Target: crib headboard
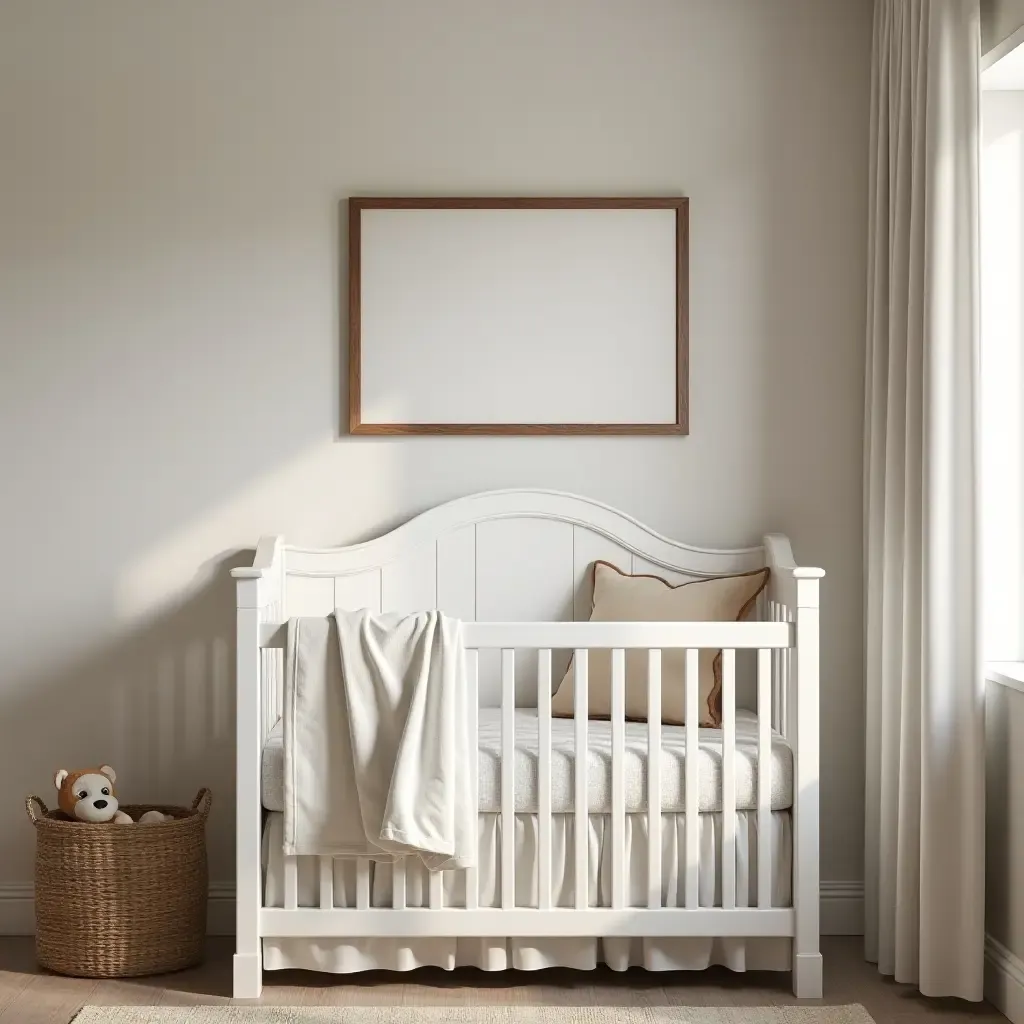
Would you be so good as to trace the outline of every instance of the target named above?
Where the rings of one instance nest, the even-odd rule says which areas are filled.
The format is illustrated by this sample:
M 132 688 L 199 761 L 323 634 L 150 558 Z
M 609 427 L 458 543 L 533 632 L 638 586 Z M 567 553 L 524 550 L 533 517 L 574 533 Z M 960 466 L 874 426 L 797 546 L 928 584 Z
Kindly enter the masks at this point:
M 768 536 L 762 546 L 729 550 L 698 548 L 667 539 L 628 516 L 596 501 L 568 494 L 542 490 L 503 490 L 467 496 L 430 509 L 390 532 L 365 543 L 325 550 L 286 545 L 274 537 L 261 542 L 253 572 L 270 572 L 276 616 L 327 615 L 337 607 L 366 608 L 379 612 L 439 609 L 467 621 L 586 621 L 591 613 L 591 563 L 601 558 L 630 573 L 648 572 L 676 582 L 775 565 L 793 565 L 788 541 L 777 535 Z M 499 705 L 497 652 L 482 652 L 480 666 L 481 703 L 486 707 Z M 517 698 L 528 703 L 535 684 L 528 663 L 517 671 Z M 567 651 L 553 665 L 556 680 L 568 661 Z

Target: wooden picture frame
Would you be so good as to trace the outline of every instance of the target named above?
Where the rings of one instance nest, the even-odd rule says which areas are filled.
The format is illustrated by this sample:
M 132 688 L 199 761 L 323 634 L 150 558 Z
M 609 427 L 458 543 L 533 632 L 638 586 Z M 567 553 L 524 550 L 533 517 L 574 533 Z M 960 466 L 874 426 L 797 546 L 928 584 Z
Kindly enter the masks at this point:
M 348 202 L 349 289 L 348 357 L 349 371 L 349 431 L 356 435 L 682 435 L 688 434 L 688 376 L 689 298 L 688 291 L 689 219 L 688 199 L 681 197 L 591 198 L 417 198 L 351 197 Z M 613 227 L 626 226 L 628 238 L 634 246 L 648 244 L 642 233 L 657 225 L 649 243 L 658 286 L 648 290 L 658 293 L 656 303 L 632 295 L 618 305 L 620 310 L 652 309 L 651 347 L 660 362 L 644 369 L 645 379 L 657 381 L 661 418 L 648 421 L 636 416 L 624 422 L 534 422 L 526 416 L 515 422 L 420 421 L 393 422 L 379 414 L 368 414 L 366 397 L 368 350 L 365 346 L 374 344 L 374 330 L 377 337 L 402 338 L 389 344 L 408 344 L 400 330 L 392 326 L 390 335 L 378 325 L 391 316 L 391 296 L 397 294 L 396 303 L 401 303 L 401 294 L 380 284 L 381 266 L 402 263 L 409 248 L 418 248 L 395 242 L 392 229 L 389 259 L 378 258 L 382 243 L 375 243 L 378 259 L 363 252 L 369 233 L 364 221 L 381 211 L 660 211 L 669 213 L 671 218 L 633 218 L 633 228 L 622 218 L 606 221 Z M 611 236 L 603 241 L 608 265 L 624 265 L 631 250 Z M 549 393 L 574 395 L 576 390 L 565 386 L 578 382 L 585 389 L 589 382 L 584 369 L 578 377 L 561 382 L 545 377 Z M 416 222 L 437 233 L 440 220 L 433 214 Z M 398 219 L 368 220 L 380 238 L 381 224 L 398 224 Z M 635 272 L 639 289 L 646 289 L 646 278 L 641 277 L 645 265 L 639 261 Z M 588 292 L 585 283 L 578 285 L 588 295 L 603 299 L 607 289 L 593 288 Z M 639 406 L 638 398 L 619 388 L 625 405 Z M 593 229 L 598 221 L 580 220 L 574 213 L 570 223 Z M 504 358 L 515 359 L 516 345 L 508 345 L 501 351 Z M 491 219 L 490 227 L 512 224 L 507 218 Z M 406 268 L 404 281 L 416 281 L 414 273 Z M 377 327 L 368 330 L 363 318 L 368 315 Z M 407 350 L 417 358 L 426 358 L 423 352 L 413 348 Z M 666 229 L 674 226 L 674 239 L 667 240 Z M 383 308 L 384 316 L 368 314 L 368 306 L 379 312 Z M 543 272 L 532 266 L 528 272 L 540 277 Z M 406 364 L 403 360 L 393 358 L 387 365 Z M 555 219 L 544 229 L 557 228 L 560 222 Z M 364 287 L 376 297 L 364 300 Z M 605 385 L 614 368 L 606 366 Z M 442 335 L 447 345 L 452 336 L 450 331 Z M 564 242 L 567 233 L 563 231 L 555 237 Z M 488 221 L 477 218 L 477 230 Z M 585 244 L 582 237 L 577 244 L 583 253 Z M 380 369 L 376 370 L 377 386 L 380 390 Z M 617 335 L 610 342 L 621 349 Z M 369 286 L 365 277 L 376 273 Z M 530 223 L 545 224 L 543 217 Z M 455 221 L 445 219 L 445 229 Z M 642 318 L 637 316 L 630 323 L 639 323 Z M 414 222 L 406 219 L 402 228 Z M 419 326 L 421 319 L 409 321 Z M 474 300 L 467 293 L 467 304 Z M 452 345 L 467 344 L 453 340 Z M 608 352 L 608 339 L 603 339 Z

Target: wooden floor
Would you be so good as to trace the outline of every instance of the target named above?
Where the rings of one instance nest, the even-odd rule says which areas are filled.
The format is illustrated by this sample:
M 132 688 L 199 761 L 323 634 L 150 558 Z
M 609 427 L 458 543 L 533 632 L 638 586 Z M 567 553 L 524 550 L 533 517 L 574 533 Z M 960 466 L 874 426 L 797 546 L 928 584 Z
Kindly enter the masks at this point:
M 760 1005 L 792 1002 L 788 974 L 766 972 L 739 974 L 718 967 L 705 972 L 651 973 L 635 970 L 622 975 L 605 970 L 592 972 L 556 971 L 492 974 L 471 970 L 448 973 L 430 969 L 402 975 L 381 973 L 341 976 L 295 971 L 266 973 L 263 1002 L 279 1004 L 357 1005 L 362 1004 L 444 1005 L 523 1004 L 576 1005 Z M 214 1004 L 231 1002 L 231 939 L 211 939 L 207 962 L 199 968 L 161 977 L 122 981 L 96 981 L 65 978 L 40 972 L 35 963 L 32 939 L 0 937 L 0 1021 L 10 1024 L 66 1024 L 83 1004 Z M 1005 1020 L 988 1004 L 924 999 L 911 986 L 900 986 L 881 978 L 873 965 L 863 962 L 861 938 L 831 937 L 822 940 L 825 960 L 825 1003 L 862 1003 L 879 1024 L 922 1024 L 927 1020 L 943 1024 L 1000 1023 Z

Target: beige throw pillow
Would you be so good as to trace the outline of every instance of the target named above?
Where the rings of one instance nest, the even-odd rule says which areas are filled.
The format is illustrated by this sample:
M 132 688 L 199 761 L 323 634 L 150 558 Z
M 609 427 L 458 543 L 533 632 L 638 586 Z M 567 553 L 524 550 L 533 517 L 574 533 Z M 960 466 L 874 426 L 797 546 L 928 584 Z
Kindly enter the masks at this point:
M 606 561 L 594 562 L 593 606 L 590 621 L 627 621 L 650 622 L 685 621 L 738 621 L 752 609 L 755 600 L 768 582 L 769 569 L 694 581 L 675 586 L 658 577 L 649 575 L 628 575 Z M 662 651 L 662 721 L 667 724 L 685 724 L 685 650 L 674 649 Z M 701 649 L 699 655 L 699 725 L 717 727 L 721 724 L 720 693 L 720 650 Z M 609 718 L 611 710 L 611 651 L 591 650 L 588 665 L 588 718 Z M 647 652 L 643 650 L 626 651 L 625 714 L 628 720 L 647 721 Z M 557 717 L 573 717 L 574 687 L 574 668 L 571 664 L 552 700 L 552 714 Z

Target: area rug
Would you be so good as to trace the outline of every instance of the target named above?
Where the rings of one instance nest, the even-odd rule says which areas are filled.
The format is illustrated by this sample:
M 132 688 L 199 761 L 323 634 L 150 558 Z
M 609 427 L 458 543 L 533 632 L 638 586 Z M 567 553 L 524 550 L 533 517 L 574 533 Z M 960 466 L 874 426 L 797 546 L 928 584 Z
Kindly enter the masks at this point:
M 428 1008 L 405 1006 L 371 1007 L 193 1006 L 189 1007 L 87 1006 L 74 1018 L 74 1024 L 875 1024 L 863 1006 L 852 1004 L 832 1006 L 630 1007 L 537 1007 L 515 1006 Z

